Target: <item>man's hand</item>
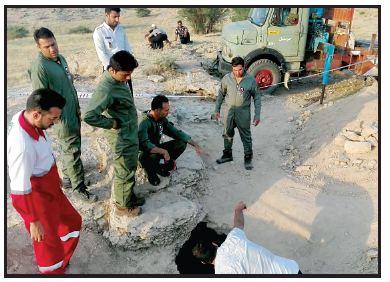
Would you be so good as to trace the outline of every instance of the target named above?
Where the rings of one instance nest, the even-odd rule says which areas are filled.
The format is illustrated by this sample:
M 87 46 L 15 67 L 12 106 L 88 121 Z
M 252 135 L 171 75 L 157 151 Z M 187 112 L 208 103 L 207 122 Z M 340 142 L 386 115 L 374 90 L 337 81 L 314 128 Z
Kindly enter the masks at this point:
M 246 204 L 242 201 L 241 201 L 236 204 L 234 212 L 234 227 L 241 228 L 239 229 L 244 229 L 244 219 L 243 210 L 246 209 Z
M 30 223 L 30 233 L 31 239 L 32 239 L 39 242 L 43 241 L 44 237 L 44 230 L 42 225 L 39 221 L 35 221 Z
M 162 150 L 162 154 L 164 158 L 165 161 L 169 161 L 170 160 L 170 156 L 167 150 L 163 149 Z
M 216 112 L 215 115 L 215 119 L 218 121 L 220 118 L 221 117 L 219 112 Z
M 253 125 L 256 126 L 260 124 L 260 120 L 258 119 L 253 119 Z
M 112 128 L 116 130 L 117 129 L 119 128 L 118 122 L 114 119 L 113 121 L 113 125 Z
M 242 201 L 241 201 L 237 203 L 235 207 L 236 212 L 237 211 L 241 211 L 247 208 L 245 203 Z

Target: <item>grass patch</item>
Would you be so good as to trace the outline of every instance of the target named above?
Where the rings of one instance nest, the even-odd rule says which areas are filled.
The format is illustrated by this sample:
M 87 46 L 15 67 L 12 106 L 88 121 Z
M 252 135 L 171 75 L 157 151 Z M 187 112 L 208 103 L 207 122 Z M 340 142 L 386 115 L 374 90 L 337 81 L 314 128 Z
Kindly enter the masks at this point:
M 71 34 L 81 34 L 92 33 L 92 30 L 84 26 L 78 26 L 74 28 L 71 28 L 68 33 Z
M 176 57 L 170 56 L 166 56 L 168 57 L 160 57 L 154 61 L 154 63 L 149 67 L 144 70 L 144 73 L 149 76 L 150 75 L 158 75 L 173 76 L 177 74 L 178 65 L 176 63 Z
M 146 17 L 150 15 L 151 13 L 151 11 L 149 9 L 145 8 L 136 8 L 136 15 L 139 17 Z
M 29 31 L 25 28 L 22 26 L 9 26 L 11 27 L 7 27 L 7 40 L 9 40 L 26 37 L 29 33 Z

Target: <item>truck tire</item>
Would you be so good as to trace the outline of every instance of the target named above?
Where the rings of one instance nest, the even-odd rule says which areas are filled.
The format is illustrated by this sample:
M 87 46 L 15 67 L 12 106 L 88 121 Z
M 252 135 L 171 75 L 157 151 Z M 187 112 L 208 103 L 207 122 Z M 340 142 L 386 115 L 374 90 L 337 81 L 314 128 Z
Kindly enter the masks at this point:
M 277 65 L 272 61 L 268 59 L 261 59 L 252 63 L 249 67 L 247 71 L 250 74 L 254 76 L 260 89 L 262 93 L 266 94 L 270 94 L 279 86 L 274 84 L 280 83 L 281 79 L 281 74 L 279 69 Z

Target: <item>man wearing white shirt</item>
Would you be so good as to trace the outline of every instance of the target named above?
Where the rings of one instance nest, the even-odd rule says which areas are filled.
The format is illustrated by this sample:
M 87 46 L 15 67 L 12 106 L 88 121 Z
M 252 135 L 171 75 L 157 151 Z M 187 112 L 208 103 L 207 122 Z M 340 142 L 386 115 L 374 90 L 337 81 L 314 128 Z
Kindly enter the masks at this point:
M 10 129 L 7 139 L 7 158 L 9 170 L 12 205 L 23 219 L 25 226 L 31 237 L 39 272 L 45 274 L 63 274 L 78 243 L 81 226 L 81 216 L 73 207 L 62 191 L 56 164 L 51 146 L 51 142 L 44 130 L 49 128 L 55 123 L 59 121 L 62 110 L 66 102 L 62 96 L 53 90 L 41 88 L 36 90 L 28 97 L 26 109 L 14 115 L 10 125 Z
M 246 209 L 246 204 L 241 201 L 235 206 L 234 221 L 234 227 L 220 247 L 210 241 L 202 241 L 197 243 L 193 249 L 193 255 L 204 263 L 214 264 L 215 274 L 301 274 L 298 264 L 295 261 L 275 255 L 267 249 L 248 240 L 243 229 L 244 227 L 244 221 L 243 210 Z
M 133 53 L 132 48 L 128 41 L 126 33 L 123 27 L 119 24 L 120 14 L 120 8 L 105 8 L 105 20 L 102 24 L 95 28 L 93 35 L 94 44 L 98 57 L 101 62 L 103 66 L 103 71 L 107 69 L 111 56 L 120 51 L 124 50 Z M 128 83 L 132 93 L 132 84 L 130 79 Z

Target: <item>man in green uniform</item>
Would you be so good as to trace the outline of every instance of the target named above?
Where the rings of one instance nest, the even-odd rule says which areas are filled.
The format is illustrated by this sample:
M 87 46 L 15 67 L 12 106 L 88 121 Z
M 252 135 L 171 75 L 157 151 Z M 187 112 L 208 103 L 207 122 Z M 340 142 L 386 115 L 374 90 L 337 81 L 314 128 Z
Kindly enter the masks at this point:
M 166 176 L 170 176 L 170 171 L 174 169 L 176 165 L 175 161 L 186 149 L 187 143 L 193 146 L 198 154 L 202 154 L 202 149 L 189 135 L 182 131 L 177 129 L 166 117 L 168 116 L 170 107 L 168 98 L 163 95 L 158 95 L 152 99 L 151 110 L 144 112 L 142 120 L 139 126 L 138 134 L 140 145 L 140 154 L 139 159 L 142 165 L 146 170 L 150 184 L 157 185 L 161 182 L 157 175 Z M 174 139 L 167 142 L 161 143 L 162 135 L 164 134 Z
M 224 119 L 224 148 L 222 157 L 216 160 L 218 164 L 228 162 L 233 160 L 232 151 L 234 132 L 235 127 L 237 127 L 244 147 L 244 157 L 245 169 L 250 170 L 253 168 L 252 161 L 253 154 L 252 149 L 252 142 L 250 126 L 251 120 L 251 99 L 254 99 L 255 112 L 253 121 L 253 125 L 257 126 L 260 122 L 261 96 L 255 78 L 244 71 L 244 60 L 240 57 L 236 57 L 232 59 L 232 73 L 227 74 L 222 78 L 219 93 L 216 101 L 215 116 L 217 120 L 220 118 L 220 111 L 222 103 L 225 101 L 227 108 L 227 113 Z
M 43 88 L 47 88 L 55 91 L 66 99 L 66 104 L 61 115 L 60 122 L 54 128 L 58 137 L 61 153 L 59 157 L 61 165 L 63 177 L 63 188 L 73 188 L 79 198 L 91 202 L 97 201 L 97 196 L 88 191 L 84 181 L 84 170 L 81 158 L 81 133 L 80 128 L 81 124 L 80 115 L 80 108 L 76 90 L 73 84 L 73 78 L 69 71 L 67 62 L 63 56 L 59 54 L 59 50 L 54 35 L 49 29 L 43 27 L 34 31 L 34 38 L 38 47 L 40 52 L 36 60 L 32 63 L 28 72 L 32 82 L 33 90 Z
M 141 211 L 140 206 L 144 204 L 144 199 L 136 197 L 133 191 L 135 184 L 135 175 L 137 167 L 138 149 L 138 130 L 137 113 L 132 94 L 127 83 L 131 78 L 132 71 L 138 66 L 138 61 L 127 51 L 122 50 L 114 54 L 110 59 L 109 65 L 96 89 L 84 114 L 83 119 L 89 125 L 106 129 L 106 136 L 114 154 L 114 198 L 117 216 L 128 216 L 133 217 L 138 215 Z

